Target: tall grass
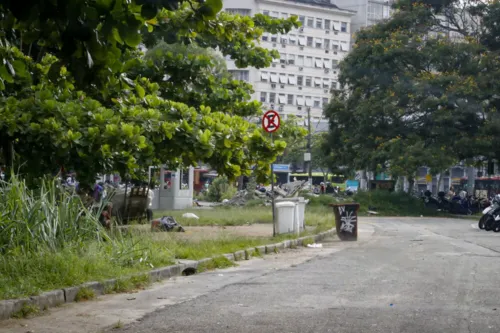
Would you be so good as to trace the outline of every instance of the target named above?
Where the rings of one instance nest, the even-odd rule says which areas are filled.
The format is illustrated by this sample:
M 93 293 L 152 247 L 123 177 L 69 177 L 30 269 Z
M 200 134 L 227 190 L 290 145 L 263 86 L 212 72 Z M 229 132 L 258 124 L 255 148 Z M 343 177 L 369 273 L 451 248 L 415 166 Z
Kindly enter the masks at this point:
M 100 212 L 94 212 L 87 209 L 80 197 L 71 192 L 61 188 L 56 179 L 48 179 L 42 180 L 39 189 L 30 189 L 23 180 L 13 174 L 8 182 L 0 181 L 0 253 L 4 254 L 13 253 L 28 253 L 40 250 L 48 250 L 55 251 L 69 245 L 79 244 L 91 240 L 101 240 L 107 238 L 106 233 L 101 226 L 98 219 Z

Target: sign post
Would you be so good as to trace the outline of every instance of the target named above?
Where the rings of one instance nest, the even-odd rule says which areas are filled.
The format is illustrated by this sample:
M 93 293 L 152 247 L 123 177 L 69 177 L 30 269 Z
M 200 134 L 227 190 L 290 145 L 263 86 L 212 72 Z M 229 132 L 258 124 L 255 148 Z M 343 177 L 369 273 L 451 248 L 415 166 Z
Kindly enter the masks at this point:
M 270 133 L 271 142 L 273 145 L 273 137 L 272 133 L 276 132 L 280 126 L 280 117 L 277 112 L 273 110 L 268 110 L 264 115 L 262 119 L 262 127 L 266 132 Z M 273 237 L 276 236 L 276 225 L 275 210 L 274 187 L 274 172 L 273 163 L 271 163 L 271 179 L 272 201 L 273 227 Z

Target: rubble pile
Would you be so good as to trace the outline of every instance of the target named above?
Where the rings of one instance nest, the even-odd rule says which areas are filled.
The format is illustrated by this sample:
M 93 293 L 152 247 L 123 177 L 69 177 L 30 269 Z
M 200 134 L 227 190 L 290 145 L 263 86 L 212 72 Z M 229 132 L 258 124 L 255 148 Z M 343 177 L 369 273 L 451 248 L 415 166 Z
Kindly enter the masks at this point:
M 240 206 L 244 206 L 249 200 L 259 200 L 257 199 L 265 200 L 265 205 L 270 205 L 272 201 L 273 195 L 275 199 L 292 197 L 297 196 L 300 190 L 303 188 L 307 181 L 297 181 L 281 185 L 281 187 L 275 186 L 274 189 L 274 194 L 270 186 L 265 187 L 265 192 L 260 190 L 254 190 L 253 193 L 251 191 L 247 190 L 238 191 L 233 198 L 229 200 L 226 200 L 222 203 L 225 205 Z

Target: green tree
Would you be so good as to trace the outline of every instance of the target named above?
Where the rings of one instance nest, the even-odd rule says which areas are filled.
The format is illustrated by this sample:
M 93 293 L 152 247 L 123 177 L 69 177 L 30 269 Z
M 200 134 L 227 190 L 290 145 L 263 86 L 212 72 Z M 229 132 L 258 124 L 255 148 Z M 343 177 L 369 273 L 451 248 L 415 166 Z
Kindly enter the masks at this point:
M 258 128 L 243 118 L 261 110 L 259 104 L 250 101 L 251 86 L 217 74 L 219 62 L 208 52 L 189 54 L 178 52 L 159 42 L 170 44 L 196 44 L 187 48 L 218 49 L 222 55 L 232 57 L 239 66 L 267 67 L 278 54 L 260 47 L 257 42 L 264 31 L 285 33 L 298 25 L 296 18 L 277 20 L 260 15 L 250 18 L 220 12 L 223 1 L 126 0 L 66 1 L 30 0 L 26 2 L 5 1 L 0 4 L 0 58 L 0 143 L 5 162 L 10 166 L 15 159 L 24 174 L 34 177 L 53 172 L 62 167 L 76 171 L 81 182 L 91 183 L 97 173 L 118 171 L 122 174 L 136 175 L 147 166 L 164 163 L 172 167 L 195 164 L 199 161 L 209 164 L 230 178 L 249 173 L 252 165 L 263 180 L 269 169 L 269 165 L 287 145 L 278 139 L 273 146 Z M 155 53 L 144 56 L 139 49 L 141 42 Z

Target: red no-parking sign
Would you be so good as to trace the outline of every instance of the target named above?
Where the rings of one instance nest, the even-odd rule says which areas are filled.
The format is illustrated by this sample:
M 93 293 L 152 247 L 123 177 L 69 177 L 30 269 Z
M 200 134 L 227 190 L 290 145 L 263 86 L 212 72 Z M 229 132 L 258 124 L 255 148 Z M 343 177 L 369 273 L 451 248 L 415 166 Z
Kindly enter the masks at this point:
M 273 110 L 268 110 L 264 115 L 262 119 L 262 126 L 265 131 L 269 133 L 271 133 L 275 132 L 279 129 L 280 125 L 280 117 L 278 113 L 277 112 Z

